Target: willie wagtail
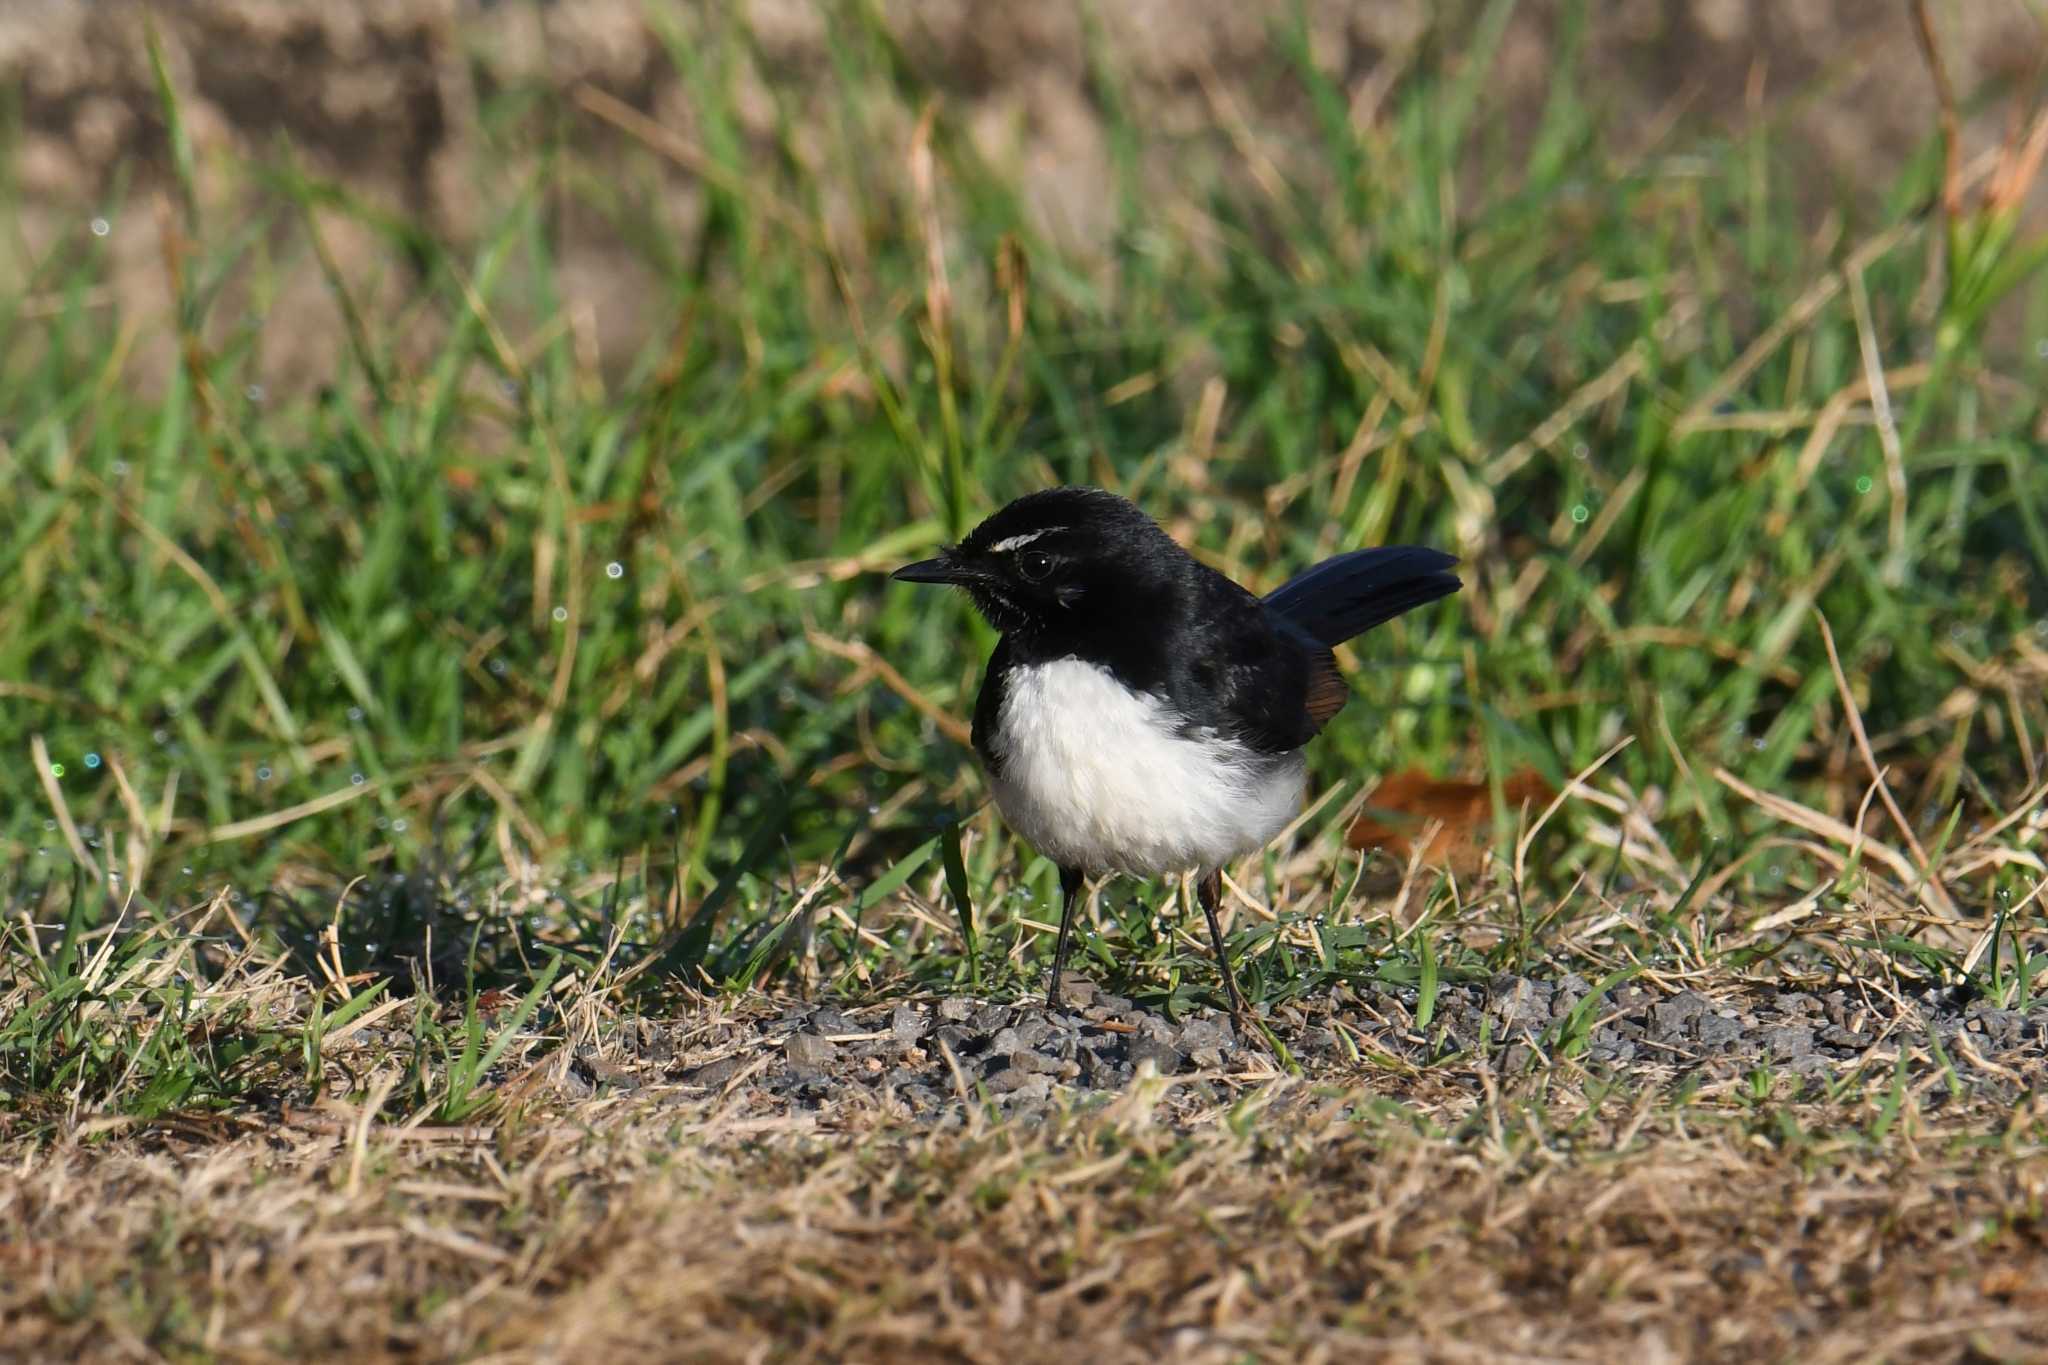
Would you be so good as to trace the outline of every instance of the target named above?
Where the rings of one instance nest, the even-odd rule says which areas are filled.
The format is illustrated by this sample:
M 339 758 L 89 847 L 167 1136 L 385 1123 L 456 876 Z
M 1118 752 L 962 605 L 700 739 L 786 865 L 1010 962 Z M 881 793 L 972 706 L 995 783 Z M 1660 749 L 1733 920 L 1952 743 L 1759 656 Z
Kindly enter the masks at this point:
M 1074 915 L 1085 875 L 1120 871 L 1149 877 L 1193 871 L 1232 1011 L 1244 1012 L 1216 917 L 1222 867 L 1271 840 L 1299 811 L 1306 776 L 1302 750 L 1350 696 L 1331 649 L 1391 618 L 1459 590 L 1455 557 L 1426 547 L 1389 547 L 1356 551 L 1325 560 L 1261 599 L 1192 557 L 1131 501 L 1097 488 L 1055 488 L 1012 501 L 939 556 L 896 570 L 894 579 L 961 586 L 1000 635 L 975 706 L 971 736 L 1006 822 L 1060 868 L 1063 904 L 1047 1003 L 1057 1008 Z

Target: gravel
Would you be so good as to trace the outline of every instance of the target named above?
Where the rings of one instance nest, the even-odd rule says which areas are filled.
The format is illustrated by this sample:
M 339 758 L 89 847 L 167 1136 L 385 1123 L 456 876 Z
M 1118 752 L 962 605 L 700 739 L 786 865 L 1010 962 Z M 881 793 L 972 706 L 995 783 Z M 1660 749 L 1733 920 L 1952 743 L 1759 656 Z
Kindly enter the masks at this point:
M 1711 993 L 1631 982 L 1578 1010 L 1593 988 L 1583 977 L 1503 974 L 1490 980 L 1442 983 L 1427 1030 L 1415 1027 L 1416 991 L 1384 986 L 1347 987 L 1259 1011 L 1259 1026 L 1247 1038 L 1228 1015 L 1208 1008 L 1174 1019 L 1071 979 L 1062 1010 L 957 995 L 903 999 L 870 1005 L 747 1001 L 707 1025 L 687 1019 L 629 1027 L 614 1053 L 638 1060 L 640 1070 L 579 1052 L 571 1084 L 626 1092 L 659 1077 L 700 1091 L 735 1092 L 746 1105 L 788 1111 L 863 1100 L 931 1121 L 955 1121 L 971 1103 L 1018 1116 L 1124 1089 L 1148 1072 L 1217 1096 L 1278 1076 L 1288 1062 L 1311 1080 L 1383 1086 L 1411 1068 L 1476 1090 L 1486 1079 L 1578 1067 L 1602 1074 L 1634 1073 L 1655 1082 L 1740 1077 L 1763 1066 L 1819 1082 L 1864 1065 L 1887 1083 L 1902 1046 L 1916 1075 L 1942 1065 L 1928 1041 L 1936 1039 L 1959 1084 L 2016 1097 L 2029 1088 L 2048 1089 L 2048 1002 L 2008 1011 L 1934 987 L 1898 997 L 1856 982 L 1797 990 L 1758 985 Z

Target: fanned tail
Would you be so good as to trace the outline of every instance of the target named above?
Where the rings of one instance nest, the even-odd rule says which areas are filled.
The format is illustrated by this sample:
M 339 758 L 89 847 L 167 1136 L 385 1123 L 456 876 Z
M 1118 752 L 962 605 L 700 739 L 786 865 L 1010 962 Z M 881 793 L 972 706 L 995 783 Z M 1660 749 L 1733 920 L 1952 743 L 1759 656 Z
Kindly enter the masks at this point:
M 1329 648 L 1409 611 L 1458 591 L 1462 580 L 1448 571 L 1459 562 L 1453 555 L 1425 547 L 1395 546 L 1355 551 L 1331 558 L 1310 568 L 1269 594 L 1263 601 Z

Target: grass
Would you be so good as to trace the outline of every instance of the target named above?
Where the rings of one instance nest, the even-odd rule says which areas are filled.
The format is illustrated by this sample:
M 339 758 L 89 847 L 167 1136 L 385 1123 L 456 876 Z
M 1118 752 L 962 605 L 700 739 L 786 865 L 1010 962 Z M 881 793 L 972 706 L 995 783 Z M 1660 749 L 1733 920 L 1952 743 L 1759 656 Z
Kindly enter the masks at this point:
M 1674 1350 L 1910 1354 L 1968 1338 L 1995 1355 L 2038 1295 L 2039 1112 L 1971 1098 L 1927 1118 L 1914 1087 L 1957 1072 L 1949 1057 L 1823 1098 L 1605 1094 L 1578 1081 L 1528 1127 L 1439 1077 L 1275 1076 L 1246 1091 L 1257 1122 L 1132 1097 L 1036 1131 L 911 1132 L 868 1113 L 831 1141 L 789 1115 L 752 1127 L 711 1100 L 568 1106 L 540 1083 L 642 1019 L 712 1020 L 768 991 L 871 1001 L 924 991 L 1028 992 L 1044 969 L 1055 875 L 986 810 L 961 734 L 990 636 L 963 603 L 887 586 L 882 575 L 1031 487 L 1083 480 L 1126 490 L 1206 559 L 1255 587 L 1354 544 L 1417 540 L 1463 556 L 1467 591 L 1352 646 L 1353 705 L 1310 754 L 1318 801 L 1295 836 L 1237 870 L 1233 946 L 1246 994 L 1270 1011 L 1366 983 L 1412 990 L 1426 1032 L 1441 984 L 1510 971 L 1666 983 L 1936 982 L 2022 1010 L 2038 998 L 2048 658 L 2043 252 L 2007 201 L 1927 151 L 1853 203 L 1815 203 L 1769 125 L 1620 152 L 1566 49 L 1536 123 L 1510 129 L 1488 93 L 1490 22 L 1419 50 L 1368 123 L 1276 19 L 1270 68 L 1315 116 L 1303 128 L 1166 139 L 1134 113 L 1107 48 L 1090 76 L 1119 172 L 1105 241 L 1083 249 L 1049 234 L 866 8 L 829 6 L 833 67 L 819 88 L 767 80 L 773 131 L 742 113 L 758 58 L 743 28 L 663 29 L 690 108 L 686 133 L 648 125 L 604 96 L 500 87 L 484 107 L 476 238 L 446 241 L 277 155 L 248 166 L 179 149 L 161 248 L 171 319 L 100 307 L 110 248 L 88 231 L 0 259 L 0 468 L 14 527 L 0 554 L 0 1133 L 25 1274 L 0 1318 L 53 1351 L 531 1350 L 576 1331 L 650 1349 L 699 1330 L 715 1356 L 798 1304 L 791 1343 L 825 1355 L 1145 1322 L 1181 1349 L 1434 1349 L 1456 1337 L 1529 1354 L 1624 1338 L 1632 1312 L 1739 1334 L 1668 1339 Z M 1412 764 L 1501 784 L 1530 770 L 1569 796 L 1550 811 L 1497 807 L 1494 858 L 1462 881 L 1336 851 L 1374 776 Z M 1081 967 L 1169 1014 L 1215 1001 L 1205 949 L 1148 886 L 1105 886 Z M 660 324 L 637 355 L 597 358 L 562 261 L 572 231 L 634 251 Z M 260 361 L 285 280 L 323 278 L 340 360 L 317 391 L 273 391 Z M 702 1272 L 656 1304 L 651 1286 L 679 1247 L 708 1248 Z M 689 166 L 696 226 L 679 231 L 655 186 Z M 309 1307 L 305 1288 L 354 1267 L 374 1288 Z M 1594 995 L 1548 1041 L 1568 1061 L 1595 1027 Z M 1833 1209 L 1835 1239 L 1810 1254 L 1775 1239 Z M 1021 1295 L 1058 1283 L 1064 1307 L 1019 1318 Z M 286 1247 L 298 1271 L 230 1276 Z M 374 249 L 343 263 L 329 247 L 342 228 Z M 1794 1319 L 1858 1312 L 1834 1337 Z M 141 373 L 152 334 L 174 361 Z M 1457 1314 L 1419 1305 L 1458 1284 Z

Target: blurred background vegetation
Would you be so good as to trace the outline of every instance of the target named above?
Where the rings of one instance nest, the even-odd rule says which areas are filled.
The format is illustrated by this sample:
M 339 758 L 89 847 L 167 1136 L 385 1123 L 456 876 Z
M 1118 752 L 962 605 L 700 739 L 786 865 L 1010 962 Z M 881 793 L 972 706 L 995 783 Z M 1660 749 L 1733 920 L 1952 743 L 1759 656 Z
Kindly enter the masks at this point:
M 0 883 L 18 909 L 88 886 L 172 909 L 233 886 L 239 914 L 303 939 L 356 877 L 354 956 L 375 962 L 435 917 L 520 916 L 545 936 L 568 906 L 599 940 L 624 902 L 746 956 L 796 906 L 865 910 L 964 847 L 959 887 L 981 902 L 1029 866 L 987 811 L 960 734 L 990 637 L 963 602 L 888 587 L 882 576 L 1021 492 L 1064 480 L 1121 488 L 1211 562 L 1256 588 L 1352 545 L 1419 540 L 1466 558 L 1466 593 L 1351 647 L 1356 704 L 1312 752 L 1316 784 L 1345 798 L 1401 766 L 1498 782 L 1527 769 L 1558 785 L 1627 736 L 1601 782 L 1654 826 L 1663 866 L 1730 868 L 1760 902 L 1805 891 L 1814 865 L 1761 850 L 1773 822 L 1714 772 L 1853 822 L 1870 786 L 1815 618 L 1830 621 L 1875 755 L 1928 845 L 1999 819 L 2042 779 L 2048 732 L 2048 299 L 2031 118 L 2045 29 L 2027 0 L 1930 7 L 1957 113 L 1951 158 L 1910 8 L 1559 3 L 1054 6 L 710 5 L 255 6 L 220 1 L 157 16 L 124 6 L 27 5 L 2 28 L 0 248 Z M 1531 876 L 1552 887 L 1619 859 L 1566 815 Z

